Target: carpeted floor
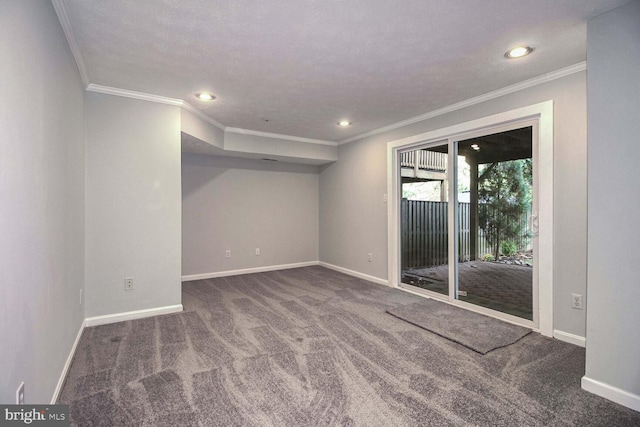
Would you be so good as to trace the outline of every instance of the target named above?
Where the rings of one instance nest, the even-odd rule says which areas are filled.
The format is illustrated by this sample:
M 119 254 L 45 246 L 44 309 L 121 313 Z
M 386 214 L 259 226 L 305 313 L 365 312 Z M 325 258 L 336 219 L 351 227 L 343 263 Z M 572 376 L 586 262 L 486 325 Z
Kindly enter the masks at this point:
M 420 297 L 353 278 L 318 266 L 298 269 L 183 283 L 183 303 L 185 312 L 89 328 L 83 334 L 59 402 L 69 404 L 73 425 L 217 426 L 417 426 L 476 425 L 499 426 L 640 426 L 640 414 L 580 390 L 580 378 L 584 371 L 584 349 L 532 333 L 513 344 L 484 355 L 385 313 L 387 309 L 422 301 Z

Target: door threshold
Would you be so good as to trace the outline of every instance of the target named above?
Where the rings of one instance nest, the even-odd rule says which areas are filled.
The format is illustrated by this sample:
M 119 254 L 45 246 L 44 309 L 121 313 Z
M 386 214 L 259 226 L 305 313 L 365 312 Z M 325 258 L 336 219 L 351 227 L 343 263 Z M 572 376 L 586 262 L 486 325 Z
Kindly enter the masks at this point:
M 528 328 L 535 332 L 540 332 L 538 328 L 533 321 L 504 313 L 484 307 L 478 306 L 473 304 L 458 300 L 451 301 L 447 295 L 442 294 L 417 287 L 405 283 L 401 283 L 398 287 L 402 291 L 425 298 L 434 299 L 456 307 L 462 308 L 470 311 L 491 317 L 516 325 Z

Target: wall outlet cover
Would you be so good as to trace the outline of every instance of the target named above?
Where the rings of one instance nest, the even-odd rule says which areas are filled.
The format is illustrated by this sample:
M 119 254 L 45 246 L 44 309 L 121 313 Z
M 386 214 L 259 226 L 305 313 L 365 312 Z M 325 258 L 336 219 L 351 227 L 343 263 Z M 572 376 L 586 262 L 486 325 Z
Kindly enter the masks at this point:
M 579 294 L 572 294 L 572 308 L 577 309 L 583 309 L 583 296 Z
M 22 405 L 25 403 L 24 398 L 24 390 L 25 386 L 24 382 L 21 382 L 21 383 L 16 391 L 16 404 Z

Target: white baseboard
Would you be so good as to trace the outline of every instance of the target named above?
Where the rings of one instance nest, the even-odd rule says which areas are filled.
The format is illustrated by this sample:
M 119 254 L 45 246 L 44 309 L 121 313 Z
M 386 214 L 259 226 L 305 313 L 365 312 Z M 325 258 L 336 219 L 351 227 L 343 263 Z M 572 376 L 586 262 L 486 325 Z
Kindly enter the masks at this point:
M 352 270 L 348 269 L 324 262 L 319 262 L 320 266 L 327 268 L 349 275 L 356 277 L 382 285 L 389 286 L 389 282 L 388 280 L 369 275 Z
M 310 261 L 308 262 L 295 263 L 289 264 L 268 266 L 251 268 L 225 271 L 208 273 L 189 275 L 182 276 L 182 282 L 188 281 L 201 280 L 222 277 L 264 272 L 297 268 L 320 265 L 318 261 Z
M 76 337 L 69 354 L 65 363 L 52 397 L 50 404 L 56 404 L 65 381 L 72 362 L 79 342 L 83 332 L 86 325 L 86 320 L 82 320 L 79 330 Z
M 636 411 L 640 411 L 640 396 L 602 382 L 590 378 L 585 375 L 582 377 L 581 382 L 582 389 L 632 409 Z
M 553 337 L 559 340 L 576 345 L 582 347 L 586 347 L 586 338 L 581 336 L 557 330 L 553 330 Z
M 140 310 L 113 314 L 86 318 L 85 321 L 85 326 L 88 327 L 101 325 L 136 319 L 171 313 L 179 312 L 183 311 L 183 307 L 181 303 L 176 305 L 168 306 Z

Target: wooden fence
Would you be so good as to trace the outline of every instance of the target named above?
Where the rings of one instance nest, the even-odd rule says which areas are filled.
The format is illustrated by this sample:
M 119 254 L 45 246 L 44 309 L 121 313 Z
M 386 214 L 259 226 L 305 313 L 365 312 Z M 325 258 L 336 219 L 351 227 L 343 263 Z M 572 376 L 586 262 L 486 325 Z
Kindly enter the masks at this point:
M 401 246 L 402 268 L 418 268 L 448 264 L 448 202 L 437 202 L 419 201 L 403 199 L 401 206 Z M 459 229 L 458 244 L 458 262 L 470 260 L 470 203 L 458 203 L 457 220 Z M 528 222 L 529 212 L 524 212 L 519 221 L 522 236 L 516 239 L 511 239 L 516 245 L 517 251 L 525 251 L 531 249 L 532 242 Z M 493 251 L 480 228 L 478 232 L 478 253 L 480 257 Z M 486 206 L 479 205 L 478 209 L 486 209 Z

